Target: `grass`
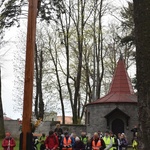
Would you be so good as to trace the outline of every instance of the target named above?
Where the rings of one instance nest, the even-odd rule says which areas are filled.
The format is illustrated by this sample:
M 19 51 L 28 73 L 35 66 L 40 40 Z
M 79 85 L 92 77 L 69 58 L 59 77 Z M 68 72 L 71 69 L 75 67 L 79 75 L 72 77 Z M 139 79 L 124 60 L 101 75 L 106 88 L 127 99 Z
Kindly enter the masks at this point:
M 19 150 L 19 139 L 15 139 L 16 143 L 16 147 L 15 145 L 14 150 Z M 2 145 L 1 147 L 2 139 L 0 139 L 0 150 L 3 150 Z M 40 144 L 37 145 L 38 149 L 39 150 L 40 148 L 39 149 L 40 145 Z

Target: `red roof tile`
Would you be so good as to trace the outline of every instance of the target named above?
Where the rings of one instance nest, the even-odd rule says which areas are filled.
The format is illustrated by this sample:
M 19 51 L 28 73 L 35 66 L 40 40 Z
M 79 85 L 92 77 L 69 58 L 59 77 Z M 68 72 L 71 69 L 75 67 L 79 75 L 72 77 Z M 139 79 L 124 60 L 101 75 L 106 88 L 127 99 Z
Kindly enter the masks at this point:
M 131 81 L 126 70 L 124 61 L 121 57 L 120 60 L 118 62 L 114 75 L 110 88 L 110 91 L 108 92 L 112 93 L 117 92 L 127 94 L 134 94 L 134 91 L 132 86 Z
M 135 94 L 127 94 L 121 93 L 123 94 L 119 93 L 110 93 L 105 96 L 91 103 L 91 104 L 106 103 L 137 103 L 137 98 Z
M 137 103 L 137 97 L 134 93 L 134 92 L 130 79 L 126 70 L 124 61 L 121 56 L 117 64 L 117 65 L 113 78 L 108 94 L 101 98 L 89 104 L 107 103 Z

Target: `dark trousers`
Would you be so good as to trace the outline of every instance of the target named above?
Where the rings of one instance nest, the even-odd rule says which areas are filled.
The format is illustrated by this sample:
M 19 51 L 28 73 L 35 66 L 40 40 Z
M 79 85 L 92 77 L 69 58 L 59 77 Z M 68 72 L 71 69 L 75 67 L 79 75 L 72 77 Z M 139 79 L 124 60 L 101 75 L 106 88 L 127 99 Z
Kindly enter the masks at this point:
M 45 144 L 41 144 L 40 149 L 41 150 L 45 150 Z

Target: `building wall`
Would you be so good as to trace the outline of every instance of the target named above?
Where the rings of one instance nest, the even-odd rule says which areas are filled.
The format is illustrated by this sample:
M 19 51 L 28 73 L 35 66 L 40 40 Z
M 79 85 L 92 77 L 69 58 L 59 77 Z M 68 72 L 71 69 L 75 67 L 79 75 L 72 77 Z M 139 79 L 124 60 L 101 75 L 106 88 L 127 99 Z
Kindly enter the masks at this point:
M 51 113 L 45 112 L 43 120 L 46 121 L 57 121 L 57 113 L 53 111 L 49 112 Z
M 138 118 L 137 105 L 135 104 L 124 103 L 120 104 L 116 103 L 110 103 L 106 104 L 106 103 L 104 104 L 88 105 L 87 108 L 87 114 L 90 113 L 89 124 L 85 125 L 87 126 L 87 131 L 91 133 L 97 132 L 98 131 L 102 131 L 103 133 L 107 130 L 110 131 L 111 129 L 111 124 L 114 119 L 116 119 L 117 118 L 112 118 L 110 122 L 110 126 L 108 128 L 107 125 L 107 121 L 105 117 L 105 115 L 106 115 L 112 111 L 116 108 L 118 108 L 129 116 L 130 116 L 128 127 L 126 124 L 126 120 L 122 118 L 120 118 L 124 123 L 125 127 L 124 128 L 125 135 L 126 134 L 129 141 L 130 142 L 132 138 L 133 132 L 132 134 L 131 129 L 136 125 L 138 125 Z
M 5 120 L 4 122 L 5 128 L 5 132 L 10 132 L 13 137 L 18 138 L 19 138 L 21 131 L 19 130 L 20 128 L 20 123 L 19 125 L 18 120 Z M 45 133 L 47 136 L 50 130 L 54 130 L 56 126 L 57 123 L 60 123 L 57 121 L 44 121 L 44 123 L 43 121 L 41 125 L 40 123 L 40 126 L 36 129 L 35 133 L 39 134 L 44 133 Z M 86 132 L 84 131 L 86 131 L 86 126 L 84 125 L 61 125 L 61 127 L 63 130 L 64 131 L 68 131 L 71 135 L 71 133 L 75 133 L 79 136 L 82 131 Z

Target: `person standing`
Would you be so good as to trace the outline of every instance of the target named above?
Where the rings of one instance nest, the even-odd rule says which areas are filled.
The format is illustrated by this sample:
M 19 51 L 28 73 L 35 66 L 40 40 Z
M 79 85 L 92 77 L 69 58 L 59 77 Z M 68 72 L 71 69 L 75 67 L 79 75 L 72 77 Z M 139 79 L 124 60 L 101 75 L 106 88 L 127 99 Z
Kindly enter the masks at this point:
M 41 145 L 40 146 L 40 150 L 45 150 L 45 143 L 46 137 L 45 133 L 42 133 L 42 136 L 40 136 L 39 140 L 38 140 Z
M 133 140 L 136 135 L 138 131 L 138 129 L 136 125 L 135 125 L 133 129 L 131 129 L 131 132 L 133 132 Z
M 71 137 L 67 131 L 64 133 L 64 137 L 63 137 L 61 142 L 62 150 L 72 150 L 74 146 L 75 142 L 73 138 Z
M 99 136 L 97 132 L 95 132 L 91 140 L 91 142 L 92 150 L 104 150 L 106 146 L 104 140 L 101 138 Z
M 118 148 L 118 141 L 116 136 L 111 130 L 110 132 L 110 136 L 112 140 L 112 148 L 109 150 L 117 150 Z
M 120 147 L 121 144 L 120 141 L 121 137 L 121 133 L 118 133 L 117 138 L 118 146 L 118 150 L 122 149 Z
M 103 138 L 104 142 L 105 142 L 106 148 L 103 150 L 109 150 L 112 146 L 113 143 L 108 130 L 107 132 L 106 130 L 105 135 Z
M 133 150 L 138 150 L 138 143 L 139 145 L 137 137 L 135 136 L 133 140 L 132 145 Z
M 126 137 L 124 133 L 122 133 L 120 137 L 120 150 L 127 150 L 128 142 Z
M 63 133 L 63 131 L 61 127 L 60 128 L 60 124 L 56 124 L 56 128 L 54 130 L 55 134 L 56 132 L 58 136 L 61 136 Z
M 46 139 L 45 141 L 45 145 L 46 149 L 55 150 L 57 149 L 59 144 L 57 136 L 55 135 L 53 131 L 49 131 L 49 135 Z
M 16 143 L 14 139 L 13 137 L 12 139 L 10 132 L 7 132 L 5 135 L 5 137 L 2 142 L 2 144 L 3 150 L 13 150 L 16 145 Z
M 85 150 L 85 146 L 83 142 L 81 141 L 79 137 L 76 137 L 75 140 L 74 148 L 72 149 L 77 150 Z
M 83 142 L 84 146 L 85 147 L 87 143 L 88 139 L 86 135 L 86 132 L 81 132 L 80 140 Z
M 91 137 L 89 136 L 87 136 L 88 140 L 86 146 L 85 145 L 85 150 L 92 150 L 91 139 Z

